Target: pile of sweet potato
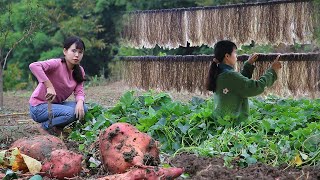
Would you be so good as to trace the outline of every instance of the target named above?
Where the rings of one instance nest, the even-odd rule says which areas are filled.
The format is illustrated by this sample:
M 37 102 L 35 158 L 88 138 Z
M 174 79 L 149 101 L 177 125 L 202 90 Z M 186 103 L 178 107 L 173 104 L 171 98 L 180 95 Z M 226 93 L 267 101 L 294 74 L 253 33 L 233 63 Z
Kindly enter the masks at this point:
M 20 152 L 37 160 L 41 162 L 42 166 L 41 170 L 42 174 L 48 177 L 60 179 L 64 179 L 65 177 L 70 178 L 75 176 L 80 173 L 82 168 L 81 163 L 82 159 L 82 155 L 77 154 L 68 150 L 64 143 L 58 138 L 54 136 L 48 135 L 39 135 L 41 136 L 36 136 L 32 138 L 23 138 L 18 140 L 11 145 L 11 148 L 18 147 Z
M 127 123 L 115 123 L 109 127 L 103 132 L 100 134 L 99 141 L 99 146 L 101 158 L 104 166 L 108 171 L 114 174 L 117 173 L 123 173 L 101 178 L 102 179 L 130 179 L 134 180 L 143 179 L 153 180 L 158 179 L 173 179 L 179 176 L 183 173 L 183 169 L 179 168 L 164 168 L 158 167 L 160 162 L 159 157 L 159 143 L 153 139 L 148 135 L 139 131 L 133 126 Z
M 157 166 L 160 164 L 159 153 L 159 143 L 146 134 L 139 131 L 132 125 L 125 123 L 115 123 L 102 132 L 99 137 L 99 147 L 101 159 L 104 167 L 109 173 L 114 174 L 99 179 L 102 180 L 144 180 L 173 179 L 179 176 L 183 173 L 183 169 L 179 168 L 164 168 Z M 57 137 L 49 135 L 42 136 L 44 135 L 31 138 L 25 138 L 18 140 L 12 144 L 12 148 L 17 146 L 20 150 L 20 152 L 41 162 L 42 166 L 41 172 L 48 177 L 61 179 L 74 177 L 78 175 L 82 169 L 81 163 L 82 161 L 82 155 L 77 154 L 68 150 L 64 143 Z

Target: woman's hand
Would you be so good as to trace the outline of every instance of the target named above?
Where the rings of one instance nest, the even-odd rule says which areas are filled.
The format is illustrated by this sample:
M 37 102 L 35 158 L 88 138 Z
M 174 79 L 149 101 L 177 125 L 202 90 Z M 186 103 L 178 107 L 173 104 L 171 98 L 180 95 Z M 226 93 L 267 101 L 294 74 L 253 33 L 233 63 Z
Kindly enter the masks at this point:
M 282 67 L 281 63 L 279 61 L 280 55 L 278 55 L 272 64 L 271 67 L 275 72 L 276 70 L 277 75 L 278 73 L 278 72 Z
M 248 64 L 249 63 L 252 65 L 258 58 L 258 54 L 254 54 L 250 56 L 248 60 Z
M 46 100 L 49 102 L 51 102 L 55 99 L 56 95 L 56 94 L 55 90 L 53 86 L 47 88 L 47 92 L 45 96 Z
M 75 112 L 76 118 L 81 120 L 82 119 L 83 119 L 85 114 L 84 111 L 84 102 L 82 100 L 78 100 L 75 108 Z

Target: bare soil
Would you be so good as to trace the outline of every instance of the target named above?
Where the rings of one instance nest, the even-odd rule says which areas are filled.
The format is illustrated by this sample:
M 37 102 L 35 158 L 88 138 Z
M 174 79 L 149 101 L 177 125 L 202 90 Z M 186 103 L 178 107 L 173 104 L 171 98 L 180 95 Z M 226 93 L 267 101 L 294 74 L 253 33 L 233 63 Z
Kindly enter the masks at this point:
M 221 158 L 209 158 L 199 157 L 193 154 L 182 153 L 172 158 L 171 164 L 178 167 L 185 167 L 185 172 L 189 174 L 191 178 L 189 179 L 200 180 L 211 180 L 215 179 L 228 180 L 320 180 L 320 167 L 303 167 L 299 169 L 288 167 L 289 166 L 274 167 L 259 163 L 250 166 L 246 168 L 241 168 L 235 165 L 232 169 L 224 166 L 224 160 Z M 181 180 L 184 179 L 180 177 L 177 179 Z
M 245 168 L 241 168 L 235 165 L 232 169 L 224 166 L 223 159 L 219 158 L 209 158 L 199 157 L 193 154 L 184 153 L 168 159 L 169 163 L 173 166 L 184 168 L 186 173 L 191 177 L 186 179 L 199 180 L 210 180 L 214 179 L 229 180 L 239 179 L 254 180 L 260 179 L 267 180 L 320 180 L 320 167 L 310 167 L 294 168 L 284 165 L 280 167 L 274 167 L 259 163 Z M 16 92 L 6 92 L 4 95 L 4 102 L 5 108 L 0 111 L 0 150 L 9 148 L 12 142 L 22 137 L 30 137 L 39 134 L 37 123 L 36 123 L 29 117 L 28 108 L 28 99 L 32 92 L 26 91 L 18 91 Z M 95 102 L 107 107 L 114 106 L 125 91 L 134 90 L 139 94 L 145 91 L 136 89 L 128 87 L 122 82 L 113 82 L 99 86 L 86 88 L 86 102 Z M 206 98 L 211 95 L 205 95 L 183 92 L 168 92 L 172 97 L 175 100 L 186 102 L 191 100 L 192 96 L 196 96 Z M 64 139 L 69 149 L 76 150 L 77 144 Z M 94 174 L 88 179 L 95 179 L 100 174 L 106 174 L 100 171 L 99 171 Z M 180 177 L 177 179 L 181 180 L 185 178 Z M 83 176 L 78 179 L 85 179 Z M 0 172 L 5 170 L 0 168 Z

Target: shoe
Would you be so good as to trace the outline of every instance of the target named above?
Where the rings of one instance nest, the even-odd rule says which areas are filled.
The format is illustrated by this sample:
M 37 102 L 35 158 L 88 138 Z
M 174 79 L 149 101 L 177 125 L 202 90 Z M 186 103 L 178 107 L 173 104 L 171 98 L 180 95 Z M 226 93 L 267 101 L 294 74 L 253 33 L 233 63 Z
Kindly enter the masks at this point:
M 38 131 L 40 135 L 49 135 L 50 134 L 47 130 L 43 128 L 41 124 L 36 126 L 38 127 L 36 128 Z
M 48 128 L 46 131 L 50 134 L 58 137 L 62 135 L 63 133 L 63 129 L 59 128 L 55 126 L 51 127 L 53 128 Z
M 55 126 L 51 128 L 44 128 L 43 125 L 42 126 L 41 124 L 37 126 L 37 129 L 41 135 L 50 135 L 57 136 L 57 137 L 62 135 L 63 133 L 63 128 L 55 127 Z

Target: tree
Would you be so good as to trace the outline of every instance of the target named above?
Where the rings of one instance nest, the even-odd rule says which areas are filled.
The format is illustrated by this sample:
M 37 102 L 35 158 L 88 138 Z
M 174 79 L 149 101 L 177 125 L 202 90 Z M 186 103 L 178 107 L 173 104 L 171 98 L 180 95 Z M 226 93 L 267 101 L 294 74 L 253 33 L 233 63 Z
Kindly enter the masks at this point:
M 4 89 L 10 90 L 14 87 L 31 87 L 30 85 L 24 86 L 19 85 L 19 83 L 29 82 L 30 77 L 33 77 L 28 67 L 29 64 L 35 61 L 40 61 L 52 58 L 57 58 L 63 56 L 62 50 L 63 42 L 67 37 L 74 35 L 81 37 L 84 41 L 86 46 L 86 50 L 84 60 L 81 64 L 85 67 L 86 75 L 90 76 L 99 73 L 99 69 L 103 69 L 104 65 L 107 61 L 101 61 L 106 54 L 104 50 L 106 46 L 103 39 L 98 37 L 98 33 L 102 33 L 104 29 L 98 22 L 97 14 L 93 12 L 95 5 L 95 1 L 87 0 L 80 1 L 74 0 L 65 1 L 65 0 L 54 1 L 48 0 L 34 0 L 31 2 L 37 2 L 37 11 L 41 8 L 42 14 L 42 18 L 37 20 L 41 22 L 41 29 L 37 28 L 31 36 L 32 44 L 29 37 L 26 41 L 22 41 L 17 47 L 15 51 L 12 51 L 8 57 L 10 61 L 6 63 L 5 75 L 13 70 L 9 68 L 19 68 L 22 74 L 21 79 L 11 79 L 5 78 L 4 85 Z M 25 16 L 26 10 L 21 13 L 21 8 L 27 0 L 16 0 L 15 2 L 11 2 L 11 10 L 19 9 L 19 11 L 11 15 L 17 19 Z M 12 27 L 26 27 L 27 23 L 13 20 L 11 22 Z M 14 28 L 16 33 L 20 32 L 21 34 L 26 30 L 22 28 Z M 0 17 L 4 17 L 9 8 L 6 8 L 4 14 L 0 13 Z M 15 66 L 9 66 L 7 65 L 18 64 Z M 37 80 L 34 77 L 33 80 Z
M 40 6 L 37 0 L 23 0 L 19 2 L 17 1 L 5 0 L 0 2 L 0 12 L 3 12 L 0 15 L 0 109 L 2 109 L 4 104 L 3 103 L 3 72 L 13 51 L 23 42 L 31 41 L 32 36 L 41 26 L 45 19 L 44 12 Z

